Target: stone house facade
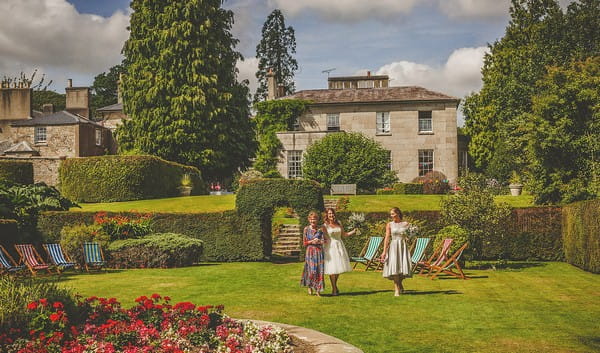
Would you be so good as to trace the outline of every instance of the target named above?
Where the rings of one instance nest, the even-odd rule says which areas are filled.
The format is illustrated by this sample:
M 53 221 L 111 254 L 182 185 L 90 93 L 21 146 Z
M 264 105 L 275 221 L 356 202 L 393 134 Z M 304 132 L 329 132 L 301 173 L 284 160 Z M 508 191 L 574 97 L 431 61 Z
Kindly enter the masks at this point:
M 279 132 L 277 135 L 282 144 L 278 166 L 279 173 L 287 178 L 302 177 L 302 155 L 310 145 L 330 133 L 339 132 L 359 132 L 379 142 L 390 153 L 390 168 L 395 171 L 400 181 L 409 182 L 432 171 L 442 172 L 452 183 L 458 176 L 458 156 L 457 109 L 460 99 L 415 86 L 403 87 L 389 87 L 388 76 L 361 76 L 329 78 L 328 89 L 306 90 L 282 98 L 311 100 L 308 111 L 299 118 L 294 131 Z M 275 83 L 270 83 L 271 98 L 275 98 Z

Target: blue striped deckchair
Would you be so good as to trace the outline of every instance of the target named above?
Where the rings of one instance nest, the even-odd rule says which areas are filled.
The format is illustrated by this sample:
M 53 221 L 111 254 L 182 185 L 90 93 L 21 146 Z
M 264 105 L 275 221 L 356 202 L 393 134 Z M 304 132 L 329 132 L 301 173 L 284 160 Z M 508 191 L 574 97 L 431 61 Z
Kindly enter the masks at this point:
M 24 265 L 18 265 L 4 247 L 0 245 L 0 273 L 16 273 L 22 270 L 27 266 Z
M 375 270 L 377 266 L 375 262 L 378 252 L 383 240 L 383 237 L 370 237 L 368 241 L 365 245 L 361 252 L 360 256 L 356 257 L 352 257 L 351 259 L 356 262 L 353 269 L 356 269 L 356 267 L 359 263 L 365 265 L 365 271 L 374 266 Z
M 439 274 L 444 273 L 455 277 L 459 277 L 463 279 L 469 279 L 464 273 L 459 263 L 459 259 L 464 251 L 468 246 L 468 243 L 465 243 L 450 257 L 442 264 L 438 265 L 432 265 L 430 275 L 431 273 L 431 279 L 435 279 Z M 457 271 L 453 271 L 454 267 Z
M 91 242 L 87 242 L 83 244 L 84 256 L 84 261 L 86 270 L 88 273 L 90 268 L 94 268 L 99 269 L 103 267 L 105 263 L 102 251 L 99 243 L 94 242 L 90 243 Z
M 413 252 L 411 257 L 412 267 L 411 272 L 413 273 L 417 270 L 418 265 L 423 259 L 425 255 L 425 251 L 430 242 L 430 238 L 417 238 L 415 243 Z
M 71 261 L 64 253 L 60 244 L 54 243 L 48 244 L 43 244 L 43 246 L 46 251 L 51 262 L 60 270 L 62 270 L 75 267 L 76 263 Z

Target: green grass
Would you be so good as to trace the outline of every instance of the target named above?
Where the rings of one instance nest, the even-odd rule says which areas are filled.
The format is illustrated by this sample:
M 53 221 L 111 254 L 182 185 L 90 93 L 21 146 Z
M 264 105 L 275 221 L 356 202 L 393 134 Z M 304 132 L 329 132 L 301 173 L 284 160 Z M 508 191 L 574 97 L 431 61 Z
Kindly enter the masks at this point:
M 235 195 L 227 195 L 213 196 L 205 195 L 201 196 L 182 197 L 122 202 L 85 204 L 81 204 L 81 208 L 73 208 L 74 211 L 111 211 L 115 212 L 135 210 L 141 212 L 185 212 L 198 213 L 231 210 L 235 209 Z M 440 200 L 445 196 L 441 195 L 358 195 L 349 197 L 350 201 L 348 207 L 349 211 L 364 212 L 386 212 L 392 207 L 398 207 L 404 211 L 423 210 L 440 210 Z M 528 195 L 514 197 L 507 195 L 496 196 L 497 202 L 507 202 L 513 207 L 532 207 L 532 197 Z M 327 199 L 333 196 L 326 196 Z
M 431 280 L 421 277 L 405 280 L 405 287 L 409 293 L 397 298 L 393 297 L 392 282 L 373 272 L 354 272 L 341 275 L 339 283 L 341 296 L 310 297 L 299 285 L 302 263 L 218 263 L 175 269 L 115 270 L 107 273 L 63 275 L 60 284 L 86 296 L 94 295 L 118 298 L 128 308 L 137 296 L 155 293 L 172 296 L 173 301 L 191 301 L 197 304 L 223 304 L 231 317 L 258 319 L 298 325 L 321 331 L 353 344 L 369 353 L 388 352 L 590 352 L 600 350 L 600 277 L 563 263 L 514 263 L 509 270 L 468 270 L 471 280 L 449 279 Z

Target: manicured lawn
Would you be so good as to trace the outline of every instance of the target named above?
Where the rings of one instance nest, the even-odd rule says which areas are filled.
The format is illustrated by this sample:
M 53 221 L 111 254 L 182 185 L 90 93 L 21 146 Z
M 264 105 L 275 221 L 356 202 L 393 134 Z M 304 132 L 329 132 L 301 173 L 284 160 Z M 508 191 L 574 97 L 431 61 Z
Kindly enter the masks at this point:
M 309 297 L 298 284 L 302 268 L 302 263 L 277 264 L 267 263 L 218 263 L 175 269 L 117 270 L 106 273 L 63 275 L 60 284 L 86 296 L 94 295 L 119 298 L 128 308 L 137 296 L 155 293 L 171 296 L 174 301 L 191 301 L 197 304 L 224 304 L 228 314 L 234 317 L 266 320 L 303 326 L 318 330 L 349 342 L 369 353 L 386 352 L 585 352 L 600 351 L 600 277 L 583 271 L 564 263 L 514 263 L 509 270 L 469 270 L 470 280 L 447 279 L 431 280 L 421 277 L 405 280 L 405 286 L 409 293 L 397 298 L 393 297 L 392 284 L 378 273 L 355 272 L 342 275 L 339 284 L 341 293 L 339 297 Z
M 172 198 L 108 203 L 81 204 L 81 208 L 73 208 L 74 211 L 129 211 L 134 210 L 142 212 L 217 212 L 227 210 L 233 210 L 235 206 L 235 195 L 228 195 L 214 196 L 205 195 L 201 196 L 181 197 Z M 440 200 L 445 196 L 441 195 L 358 195 L 349 197 L 350 201 L 348 207 L 349 211 L 364 212 L 386 212 L 392 207 L 398 207 L 405 211 L 418 210 L 440 210 Z M 513 207 L 532 207 L 532 196 L 524 195 L 517 197 L 503 195 L 495 197 L 497 201 L 507 202 Z

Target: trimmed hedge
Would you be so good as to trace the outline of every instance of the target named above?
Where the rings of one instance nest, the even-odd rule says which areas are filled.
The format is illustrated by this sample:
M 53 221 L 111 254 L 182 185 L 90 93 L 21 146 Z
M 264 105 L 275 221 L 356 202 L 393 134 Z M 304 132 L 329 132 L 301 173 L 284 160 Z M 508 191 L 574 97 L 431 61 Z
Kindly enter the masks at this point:
M 596 273 L 600 273 L 600 200 L 592 200 L 573 203 L 563 207 L 562 214 L 562 230 L 565 256 L 566 262 L 590 272 Z
M 112 202 L 180 196 L 181 179 L 184 174 L 189 174 L 192 179 L 192 195 L 208 194 L 208 188 L 202 180 L 200 172 L 197 168 L 171 162 L 152 156 L 101 156 L 97 157 L 74 158 L 63 161 L 59 169 L 60 190 L 65 197 L 81 202 Z
M 265 253 L 264 248 L 271 249 L 271 239 L 265 240 L 261 239 L 261 226 L 259 220 L 248 216 L 240 215 L 234 211 L 227 211 L 220 213 L 200 213 L 191 214 L 175 213 L 153 214 L 152 230 L 157 233 L 178 233 L 202 240 L 204 249 L 201 257 L 201 261 L 261 261 L 271 254 Z M 63 226 L 75 224 L 92 224 L 95 212 L 45 212 L 40 215 L 37 228 L 44 242 L 56 242 L 60 237 L 60 232 Z M 109 216 L 121 214 L 133 217 L 134 213 L 108 213 Z
M 11 183 L 24 184 L 33 184 L 34 180 L 33 175 L 33 165 L 30 161 L 8 160 L 0 160 L 0 181 L 7 181 Z
M 395 183 L 391 187 L 379 189 L 376 190 L 376 194 L 381 195 L 391 195 L 412 194 L 424 194 L 424 187 L 422 183 Z
M 18 222 L 13 219 L 0 219 L 0 243 L 14 258 L 17 254 L 14 250 L 14 244 L 20 243 L 21 236 L 19 232 Z
M 110 244 L 107 249 L 109 254 L 109 263 L 111 267 L 118 268 L 165 268 L 190 266 L 200 260 L 203 244 L 201 240 L 189 237 L 181 234 L 171 233 L 154 233 L 141 238 L 135 238 L 115 241 Z

